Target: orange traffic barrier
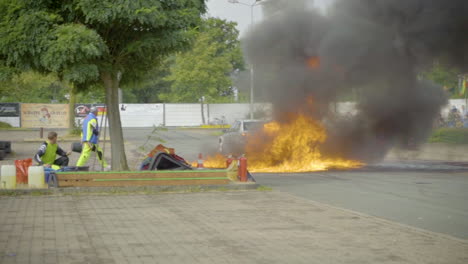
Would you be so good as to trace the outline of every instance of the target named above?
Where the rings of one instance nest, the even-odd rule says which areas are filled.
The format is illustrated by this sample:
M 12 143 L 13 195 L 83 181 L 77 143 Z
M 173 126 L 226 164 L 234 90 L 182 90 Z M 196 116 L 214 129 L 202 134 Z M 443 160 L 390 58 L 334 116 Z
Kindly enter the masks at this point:
M 247 172 L 247 158 L 243 157 L 242 156 L 239 160 L 239 171 L 238 169 L 239 177 L 241 182 L 247 182 L 247 177 L 248 179 Z

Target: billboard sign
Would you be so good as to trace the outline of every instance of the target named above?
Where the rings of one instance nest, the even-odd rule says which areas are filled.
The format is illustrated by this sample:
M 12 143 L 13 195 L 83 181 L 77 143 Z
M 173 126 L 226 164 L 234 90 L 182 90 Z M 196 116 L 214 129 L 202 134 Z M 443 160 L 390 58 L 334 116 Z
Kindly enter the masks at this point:
M 97 107 L 98 111 L 98 116 L 101 115 L 101 116 L 105 114 L 106 113 L 106 109 L 104 104 L 75 104 L 75 108 L 74 113 L 75 111 L 75 117 L 86 117 L 88 114 L 91 107 L 93 106 Z
M 42 127 L 57 128 L 68 128 L 69 114 L 68 104 L 21 104 L 21 126 L 25 128 L 38 128 Z
M 20 115 L 20 104 L 18 103 L 0 103 L 0 116 L 3 117 L 19 117 Z

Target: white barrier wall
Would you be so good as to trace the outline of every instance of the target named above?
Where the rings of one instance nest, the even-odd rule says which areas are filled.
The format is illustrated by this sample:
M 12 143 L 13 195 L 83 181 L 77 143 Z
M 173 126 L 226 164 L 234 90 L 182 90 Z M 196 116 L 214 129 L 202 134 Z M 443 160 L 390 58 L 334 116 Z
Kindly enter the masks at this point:
M 122 125 L 125 127 L 146 127 L 159 126 L 163 125 L 164 121 L 164 104 L 122 104 L 119 106 L 120 112 Z
M 4 122 L 9 124 L 13 127 L 20 127 L 20 117 L 0 117 L 0 122 Z
M 201 104 L 165 104 L 164 115 L 165 113 L 165 126 L 198 126 L 202 124 L 201 109 Z M 207 119 L 207 108 L 205 104 L 204 108 L 205 118 L 205 122 Z
M 21 117 L 20 119 L 21 114 L 20 109 L 20 104 L 18 103 L 0 103 L 0 122 L 8 123 L 9 124 L 14 127 L 20 127 L 21 121 Z
M 245 119 L 249 119 L 250 109 L 250 104 L 209 104 L 209 122 L 216 123 L 224 119 L 225 124 L 231 124 L 238 120 Z M 270 112 L 271 114 L 272 105 L 268 103 L 263 104 L 259 103 L 254 105 L 254 113 L 259 111 Z
M 232 124 L 235 120 L 242 119 L 247 119 L 249 114 L 249 104 L 209 104 L 209 122 L 213 123 L 222 122 L 226 124 Z
M 459 111 L 462 111 L 462 106 L 466 107 L 466 103 L 465 99 L 450 99 L 447 105 L 441 109 L 441 113 L 443 117 L 447 117 L 448 114 L 450 109 L 455 106 Z M 356 104 L 355 102 L 341 102 L 343 103 L 338 103 L 337 109 L 339 114 L 343 114 L 350 113 L 355 114 L 357 113 Z
M 123 127 L 149 127 L 162 125 L 165 126 L 202 126 L 201 109 L 201 104 L 122 104 L 120 108 L 121 119 Z M 224 120 L 224 124 L 231 124 L 236 120 L 249 118 L 249 104 L 210 104 L 204 106 L 204 112 L 206 124 L 218 124 Z M 345 114 L 349 113 L 356 114 L 355 102 L 342 102 L 337 105 L 337 109 L 340 114 Z M 447 106 L 443 108 L 441 112 L 445 118 L 449 110 L 454 106 L 461 110 L 463 104 L 465 107 L 465 99 L 451 99 Z M 0 121 L 8 123 L 15 127 L 20 127 L 20 117 L 0 117 Z M 255 104 L 254 110 L 262 109 L 267 112 L 271 110 L 272 104 Z M 75 118 L 78 125 L 82 118 Z M 102 116 L 98 116 L 98 121 L 100 125 Z

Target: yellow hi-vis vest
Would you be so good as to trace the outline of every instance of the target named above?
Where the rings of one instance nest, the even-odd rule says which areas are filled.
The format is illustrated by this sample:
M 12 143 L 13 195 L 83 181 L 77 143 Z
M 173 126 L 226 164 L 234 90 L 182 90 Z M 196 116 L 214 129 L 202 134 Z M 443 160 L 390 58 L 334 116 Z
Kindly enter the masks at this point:
M 56 158 L 58 146 L 57 144 L 52 144 L 48 141 L 46 141 L 47 147 L 45 153 L 41 158 L 44 164 L 48 164 L 52 165 L 54 162 Z

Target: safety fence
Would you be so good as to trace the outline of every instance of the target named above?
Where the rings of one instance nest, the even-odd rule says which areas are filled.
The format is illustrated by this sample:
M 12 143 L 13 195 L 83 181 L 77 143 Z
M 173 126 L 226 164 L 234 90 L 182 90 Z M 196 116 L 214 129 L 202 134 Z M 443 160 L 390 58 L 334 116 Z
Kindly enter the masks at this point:
M 204 104 L 202 108 L 201 104 L 120 104 L 119 108 L 121 119 L 122 127 L 141 127 L 164 126 L 185 126 L 189 127 L 200 126 L 205 124 L 218 125 L 230 124 L 239 119 L 248 119 L 250 109 L 249 104 Z M 69 108 L 67 104 L 39 104 L 17 103 L 0 103 L 0 121 L 8 123 L 14 127 L 31 128 L 39 128 L 43 127 L 56 128 L 64 128 L 68 127 L 69 114 Z M 76 104 L 74 109 L 75 123 L 80 124 L 82 119 L 86 116 L 92 106 L 98 107 L 98 123 L 105 125 L 106 115 L 107 110 L 104 104 Z M 254 105 L 254 110 L 267 113 L 271 112 L 271 105 L 259 103 Z
M 122 127 L 182 126 L 190 127 L 199 126 L 206 124 L 219 125 L 232 124 L 235 120 L 244 119 L 249 119 L 250 104 L 202 104 L 119 104 Z M 52 128 L 68 128 L 69 108 L 67 104 L 40 104 L 18 103 L 0 103 L 0 121 L 8 123 L 14 127 L 33 128 L 47 127 Z M 74 109 L 75 123 L 80 124 L 81 120 L 86 116 L 91 106 L 95 106 L 99 109 L 98 120 L 99 123 L 105 123 L 100 120 L 106 118 L 106 109 L 104 104 L 76 104 Z M 344 114 L 350 113 L 354 114 L 357 110 L 354 102 L 343 102 L 337 104 L 337 112 Z M 465 99 L 452 99 L 442 111 L 444 117 L 448 115 L 449 109 L 456 107 L 460 110 L 465 103 Z M 254 106 L 254 111 L 265 116 L 271 115 L 272 105 L 267 103 L 256 103 Z

